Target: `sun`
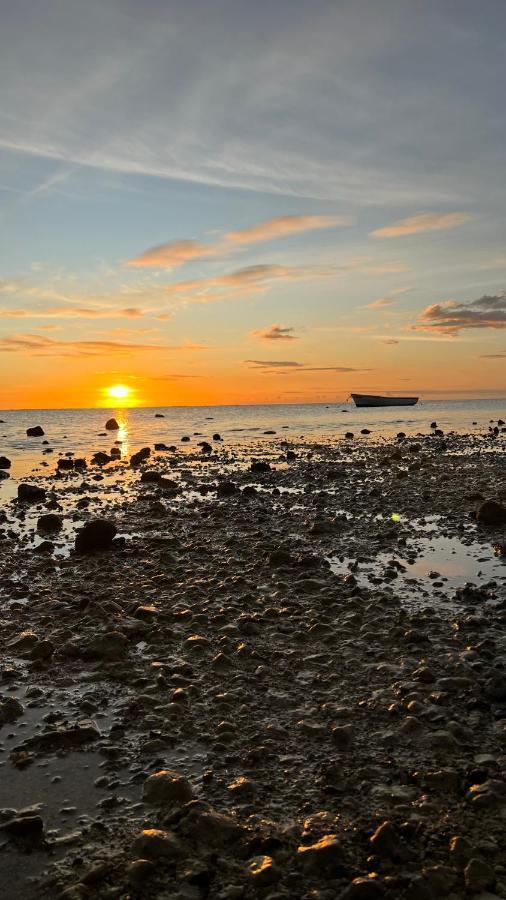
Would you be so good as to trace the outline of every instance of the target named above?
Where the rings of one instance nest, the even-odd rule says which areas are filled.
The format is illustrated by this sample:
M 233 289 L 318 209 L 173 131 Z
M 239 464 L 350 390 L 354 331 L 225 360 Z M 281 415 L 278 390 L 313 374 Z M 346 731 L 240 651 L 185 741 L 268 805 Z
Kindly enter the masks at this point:
M 131 394 L 131 389 L 124 385 L 118 384 L 107 388 L 106 392 L 109 397 L 117 400 L 121 400 L 129 398 Z

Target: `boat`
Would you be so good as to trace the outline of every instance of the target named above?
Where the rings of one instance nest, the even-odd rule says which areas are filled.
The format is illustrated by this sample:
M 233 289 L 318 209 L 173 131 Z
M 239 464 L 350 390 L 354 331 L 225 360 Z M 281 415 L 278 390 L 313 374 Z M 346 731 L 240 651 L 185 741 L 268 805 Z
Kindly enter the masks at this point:
M 418 401 L 419 397 L 392 397 L 376 395 L 356 394 L 352 393 L 351 396 L 357 408 L 358 407 L 375 407 L 398 406 L 414 406 Z

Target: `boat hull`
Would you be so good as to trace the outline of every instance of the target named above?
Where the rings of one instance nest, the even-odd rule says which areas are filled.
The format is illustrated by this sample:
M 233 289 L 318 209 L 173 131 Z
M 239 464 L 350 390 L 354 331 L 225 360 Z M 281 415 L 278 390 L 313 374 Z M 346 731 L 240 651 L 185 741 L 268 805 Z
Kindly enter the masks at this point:
M 357 407 L 375 407 L 398 406 L 414 406 L 418 401 L 419 397 L 387 397 L 376 395 L 371 395 L 351 394 L 352 399 Z

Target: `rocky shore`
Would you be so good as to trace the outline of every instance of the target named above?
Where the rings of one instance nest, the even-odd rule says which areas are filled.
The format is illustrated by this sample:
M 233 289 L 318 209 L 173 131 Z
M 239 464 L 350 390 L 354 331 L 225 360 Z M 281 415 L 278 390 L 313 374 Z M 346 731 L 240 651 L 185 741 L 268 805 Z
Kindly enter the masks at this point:
M 363 435 L 323 444 L 277 440 L 236 449 L 217 439 L 192 450 L 158 445 L 123 461 L 118 453 L 84 460 L 56 459 L 52 476 L 28 478 L 0 513 L 1 560 L 0 779 L 0 892 L 3 898 L 140 898 L 302 900 L 417 900 L 506 897 L 506 522 L 505 441 L 501 427 L 484 435 L 443 435 L 433 428 L 426 435 L 382 441 Z M 425 571 L 421 562 L 433 553 L 436 563 Z

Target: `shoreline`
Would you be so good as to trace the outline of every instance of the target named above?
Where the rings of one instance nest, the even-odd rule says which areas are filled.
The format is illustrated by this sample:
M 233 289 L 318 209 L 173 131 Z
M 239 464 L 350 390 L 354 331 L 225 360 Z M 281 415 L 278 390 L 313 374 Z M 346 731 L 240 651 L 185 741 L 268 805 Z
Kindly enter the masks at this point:
M 215 454 L 161 452 L 109 484 L 105 469 L 89 468 L 85 475 L 55 476 L 41 509 L 14 502 L 4 507 L 1 595 L 4 656 L 1 691 L 5 722 L 0 735 L 4 783 L 0 827 L 9 823 L 4 853 L 12 872 L 35 876 L 22 896 L 221 898 L 402 898 L 420 900 L 476 894 L 506 895 L 506 862 L 502 845 L 506 803 L 506 668 L 505 643 L 506 601 L 505 526 L 483 527 L 471 515 L 488 496 L 506 504 L 504 437 L 431 435 L 379 442 L 352 439 L 326 443 L 278 435 L 269 443 L 218 448 Z M 95 516 L 114 520 L 120 538 L 102 552 L 82 556 L 71 549 L 76 530 Z M 436 545 L 465 574 L 412 572 Z M 65 519 L 61 534 L 43 536 L 53 547 L 37 551 L 36 519 L 51 511 Z M 143 785 L 153 772 L 175 770 L 156 790 Z M 268 472 L 250 472 L 252 457 L 270 464 Z M 155 470 L 163 479 L 141 482 L 142 473 Z

